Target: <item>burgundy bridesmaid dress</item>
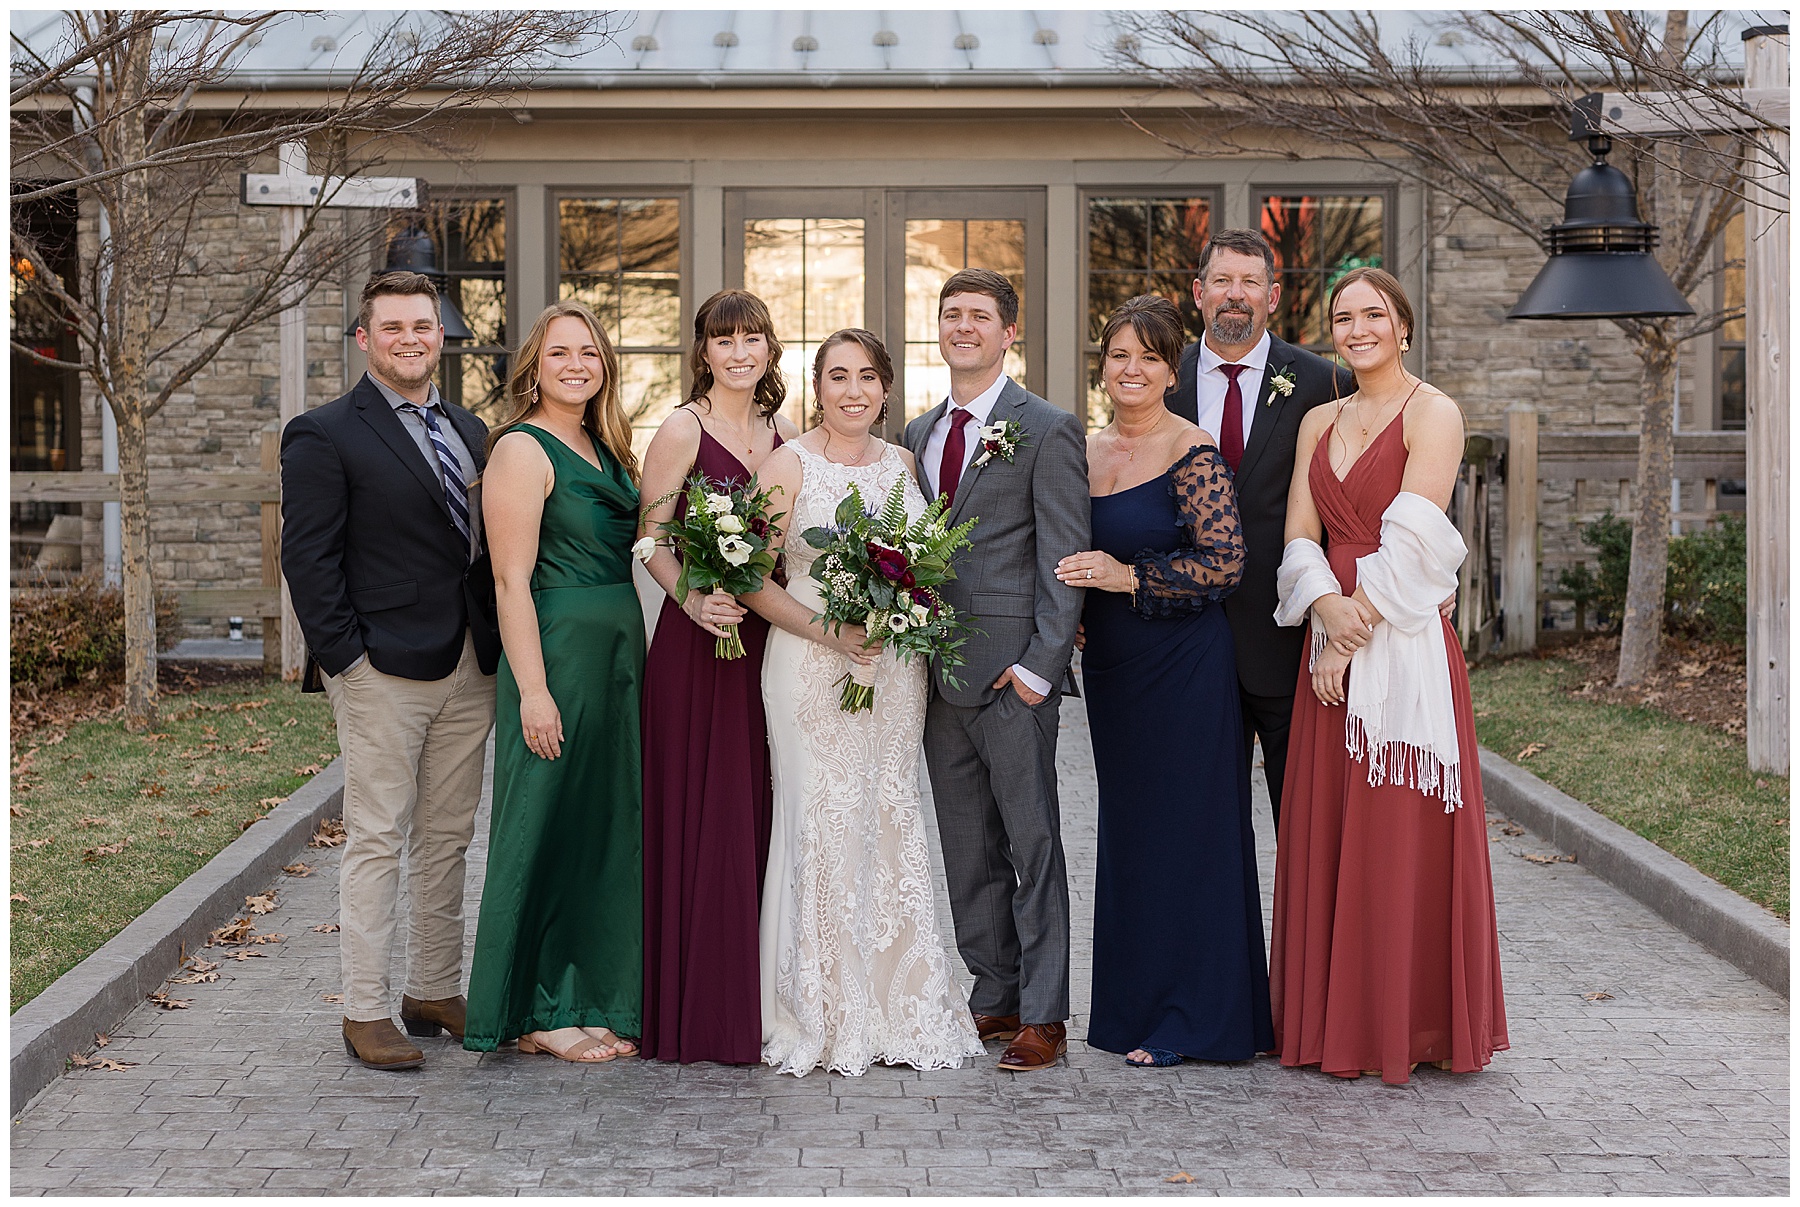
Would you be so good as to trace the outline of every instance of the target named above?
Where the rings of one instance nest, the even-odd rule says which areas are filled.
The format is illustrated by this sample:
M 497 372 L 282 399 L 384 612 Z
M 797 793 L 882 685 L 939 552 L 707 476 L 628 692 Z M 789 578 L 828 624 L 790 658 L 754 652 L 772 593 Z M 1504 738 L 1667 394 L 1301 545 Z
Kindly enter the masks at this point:
M 1405 1083 L 1413 1062 L 1449 1061 L 1451 1072 L 1476 1072 L 1508 1044 L 1484 808 L 1467 668 L 1454 631 L 1445 620 L 1446 642 L 1461 761 L 1462 807 L 1446 815 L 1443 801 L 1403 784 L 1368 785 L 1366 765 L 1346 753 L 1344 706 L 1322 706 L 1303 665 L 1298 680 L 1278 838 L 1270 972 L 1276 1043 L 1283 1065 L 1314 1065 L 1344 1077 L 1378 1069 L 1384 1083 Z M 1399 492 L 1407 459 L 1400 417 L 1382 431 L 1340 481 L 1330 468 L 1326 438 L 1319 441 L 1307 474 L 1312 496 L 1325 529 L 1327 558 L 1347 596 L 1356 588 L 1356 560 L 1379 548 L 1382 514 Z
M 645 666 L 642 698 L 644 869 L 644 1010 L 641 1049 L 646 1059 L 754 1064 L 760 1062 L 762 1037 L 758 948 L 759 897 L 769 848 L 773 800 L 760 680 L 768 623 L 750 612 L 739 625 L 746 657 L 718 660 L 713 636 L 692 622 L 673 599 L 665 598 Z M 725 447 L 703 430 L 694 468 L 709 479 L 741 486 L 752 475 Z

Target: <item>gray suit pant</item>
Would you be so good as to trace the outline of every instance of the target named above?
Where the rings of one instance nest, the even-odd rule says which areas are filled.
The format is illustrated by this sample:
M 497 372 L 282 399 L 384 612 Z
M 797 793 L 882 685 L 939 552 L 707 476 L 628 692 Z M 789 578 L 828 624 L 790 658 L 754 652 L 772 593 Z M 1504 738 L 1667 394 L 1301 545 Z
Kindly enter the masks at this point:
M 1027 706 L 1010 686 L 984 708 L 952 705 L 934 690 L 928 706 L 924 742 L 959 952 L 976 979 L 969 1005 L 974 1014 L 1019 1015 L 1024 1023 L 1054 1023 L 1069 1018 L 1069 906 L 1055 769 L 1061 691 L 1035 707 Z

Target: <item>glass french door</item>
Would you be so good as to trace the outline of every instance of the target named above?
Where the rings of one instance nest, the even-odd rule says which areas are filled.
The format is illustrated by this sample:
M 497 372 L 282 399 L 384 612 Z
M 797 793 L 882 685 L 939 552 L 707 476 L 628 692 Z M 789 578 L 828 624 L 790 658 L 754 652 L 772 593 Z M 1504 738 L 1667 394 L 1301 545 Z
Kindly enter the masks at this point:
M 784 350 L 781 366 L 789 390 L 784 411 L 802 430 L 813 425 L 812 360 L 821 341 L 836 329 L 860 325 L 881 335 L 892 354 L 898 376 L 886 425 L 887 435 L 897 436 L 908 420 L 935 405 L 948 392 L 948 373 L 937 352 L 936 306 L 939 288 L 952 273 L 966 267 L 988 267 L 1009 276 L 1021 297 L 1019 336 L 1007 359 L 1007 371 L 1030 388 L 1042 393 L 1044 194 L 1028 190 L 933 191 L 866 189 L 746 190 L 726 194 L 727 283 L 756 293 L 768 303 Z

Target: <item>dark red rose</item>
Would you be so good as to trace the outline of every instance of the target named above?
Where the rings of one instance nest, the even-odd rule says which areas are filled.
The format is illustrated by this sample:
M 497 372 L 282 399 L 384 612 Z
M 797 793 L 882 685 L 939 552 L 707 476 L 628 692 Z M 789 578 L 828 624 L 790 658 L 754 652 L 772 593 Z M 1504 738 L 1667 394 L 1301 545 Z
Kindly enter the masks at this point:
M 759 537 L 767 537 L 769 528 L 768 522 L 761 516 L 756 516 L 749 521 L 749 530 Z
M 910 590 L 916 585 L 916 580 L 914 574 L 908 569 L 898 581 L 902 588 Z

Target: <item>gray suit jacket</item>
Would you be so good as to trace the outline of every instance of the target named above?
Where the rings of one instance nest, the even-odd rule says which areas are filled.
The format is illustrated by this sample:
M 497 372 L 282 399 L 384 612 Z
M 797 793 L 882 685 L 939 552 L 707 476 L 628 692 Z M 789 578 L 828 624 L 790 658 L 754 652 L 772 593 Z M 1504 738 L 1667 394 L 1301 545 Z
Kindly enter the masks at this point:
M 997 698 L 991 683 L 1016 662 L 1054 685 L 1065 681 L 1085 593 L 1058 581 L 1053 571 L 1060 558 L 1090 548 L 1090 506 L 1084 435 L 1078 419 L 1010 381 L 997 400 L 988 422 L 1017 421 L 1024 437 L 1011 463 L 996 457 L 965 470 L 946 521 L 952 525 L 979 516 L 971 546 L 956 561 L 957 577 L 944 588 L 945 600 L 982 630 L 961 648 L 967 662 L 953 670 L 964 686 L 952 689 L 944 682 L 941 668 L 934 666 L 932 678 L 938 692 L 952 704 L 977 708 Z M 949 404 L 942 403 L 907 425 L 903 444 L 921 461 L 930 432 Z M 930 475 L 920 463 L 921 486 L 929 502 L 933 496 Z

